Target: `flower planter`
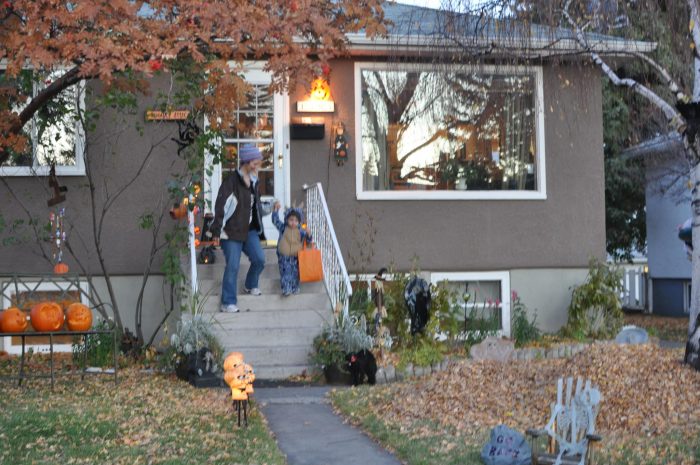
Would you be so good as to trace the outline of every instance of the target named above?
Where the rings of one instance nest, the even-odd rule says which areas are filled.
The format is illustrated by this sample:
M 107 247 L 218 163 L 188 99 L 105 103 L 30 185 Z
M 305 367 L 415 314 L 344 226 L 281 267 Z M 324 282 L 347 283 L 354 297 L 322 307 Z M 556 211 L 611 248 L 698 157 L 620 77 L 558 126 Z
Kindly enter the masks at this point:
M 323 371 L 325 379 L 328 384 L 337 384 L 350 385 L 352 381 L 350 373 L 347 372 L 335 365 L 332 365 L 323 367 Z

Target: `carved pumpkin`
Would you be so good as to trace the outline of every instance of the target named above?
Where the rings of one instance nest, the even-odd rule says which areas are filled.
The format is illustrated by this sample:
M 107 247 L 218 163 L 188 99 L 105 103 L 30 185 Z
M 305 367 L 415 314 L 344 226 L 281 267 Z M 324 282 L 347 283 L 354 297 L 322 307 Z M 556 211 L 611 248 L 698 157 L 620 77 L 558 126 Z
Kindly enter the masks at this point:
M 246 374 L 242 364 L 236 368 L 232 370 L 227 370 L 224 375 L 224 378 L 228 385 L 233 389 L 245 390 L 246 384 Z
M 69 306 L 66 312 L 66 322 L 69 330 L 74 331 L 88 331 L 92 326 L 92 312 L 88 307 L 81 303 L 76 302 L 70 305 Z
M 41 332 L 57 331 L 62 328 L 64 321 L 64 314 L 61 308 L 57 303 L 45 301 L 47 302 L 41 302 L 33 306 L 30 312 L 31 324 L 36 331 Z
M 68 272 L 70 268 L 64 263 L 60 263 L 59 261 L 54 267 L 54 273 L 57 274 L 64 274 Z
M 13 307 L 6 310 L 0 314 L 0 331 L 5 332 L 22 332 L 26 330 L 28 323 L 25 313 L 15 307 Z
M 243 364 L 243 354 L 239 352 L 231 352 L 225 358 L 223 367 L 224 371 L 230 371 Z
M 245 392 L 249 395 L 253 394 L 254 390 L 253 387 L 253 383 L 255 379 L 255 375 L 252 366 L 248 364 L 243 364 L 245 376 L 246 386 Z

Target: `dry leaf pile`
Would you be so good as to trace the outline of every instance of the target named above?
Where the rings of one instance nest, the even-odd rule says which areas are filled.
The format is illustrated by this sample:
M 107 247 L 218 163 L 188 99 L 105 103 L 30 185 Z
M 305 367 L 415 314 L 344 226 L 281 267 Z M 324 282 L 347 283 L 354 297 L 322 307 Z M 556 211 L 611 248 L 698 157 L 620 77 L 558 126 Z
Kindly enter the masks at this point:
M 663 434 L 674 428 L 697 424 L 700 419 L 700 410 L 697 405 L 700 388 L 700 373 L 682 364 L 682 351 L 661 349 L 654 345 L 622 346 L 611 344 L 597 344 L 569 359 L 505 363 L 467 360 L 458 363 L 445 372 L 415 381 L 388 386 L 381 396 L 384 401 L 375 406 L 375 412 L 387 421 L 408 427 L 421 419 L 434 421 L 461 434 L 469 434 L 504 423 L 523 431 L 529 427 L 543 427 L 549 417 L 550 405 L 556 398 L 556 383 L 558 378 L 568 376 L 580 376 L 593 382 L 601 391 L 603 399 L 597 421 L 597 429 L 604 434 L 620 436 Z

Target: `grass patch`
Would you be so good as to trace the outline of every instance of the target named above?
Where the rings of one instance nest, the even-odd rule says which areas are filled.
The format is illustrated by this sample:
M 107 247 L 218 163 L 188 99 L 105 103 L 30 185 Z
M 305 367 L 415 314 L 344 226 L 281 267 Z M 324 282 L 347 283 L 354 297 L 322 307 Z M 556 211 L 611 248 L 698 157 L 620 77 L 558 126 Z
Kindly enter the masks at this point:
M 431 465 L 435 464 L 454 465 L 481 465 L 480 455 L 481 447 L 487 436 L 472 438 L 456 435 L 453 430 L 442 427 L 434 422 L 422 420 L 412 421 L 409 425 L 389 422 L 380 418 L 374 413 L 388 396 L 389 392 L 380 388 L 364 386 L 331 392 L 331 397 L 334 407 L 352 422 L 363 429 L 404 462 L 411 465 Z
M 257 409 L 253 406 L 248 428 L 238 428 L 227 392 L 223 389 L 195 389 L 171 376 L 144 374 L 132 368 L 120 372 L 120 384 L 115 386 L 111 378 L 59 379 L 54 392 L 50 391 L 48 382 L 31 380 L 27 388 L 18 388 L 7 382 L 2 384 L 3 394 L 0 398 L 0 441 L 5 447 L 0 448 L 0 463 L 25 464 L 186 464 L 198 463 L 221 464 L 281 465 L 286 463 Z

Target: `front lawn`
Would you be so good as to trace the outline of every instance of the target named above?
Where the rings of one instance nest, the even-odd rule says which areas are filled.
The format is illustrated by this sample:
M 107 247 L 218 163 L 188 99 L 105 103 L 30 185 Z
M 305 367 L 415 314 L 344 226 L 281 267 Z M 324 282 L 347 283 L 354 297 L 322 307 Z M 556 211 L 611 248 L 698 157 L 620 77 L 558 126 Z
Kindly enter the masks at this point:
M 562 376 L 577 375 L 590 379 L 600 388 L 603 398 L 596 425 L 604 440 L 596 463 L 619 465 L 628 464 L 665 464 L 688 465 L 700 463 L 700 412 L 696 406 L 697 393 L 700 389 L 700 373 L 681 364 L 682 350 L 668 351 L 651 345 L 637 346 L 620 346 L 608 344 L 597 344 L 569 359 L 512 362 L 508 363 L 464 361 L 456 363 L 448 371 L 420 379 L 386 386 L 364 387 L 332 393 L 334 406 L 352 422 L 359 425 L 409 465 L 436 463 L 474 465 L 481 464 L 479 454 L 492 426 L 502 423 L 522 432 L 529 427 L 543 427 L 548 418 L 549 404 L 556 399 L 556 379 Z
M 119 371 L 120 383 L 115 387 L 111 377 L 61 378 L 52 393 L 47 381 L 30 380 L 26 389 L 6 381 L 1 384 L 0 413 L 0 464 L 189 464 L 196 463 L 219 464 L 284 464 L 285 460 L 258 411 L 254 408 L 247 428 L 237 428 L 231 404 L 225 389 L 195 389 L 172 376 L 145 374 L 134 368 Z

